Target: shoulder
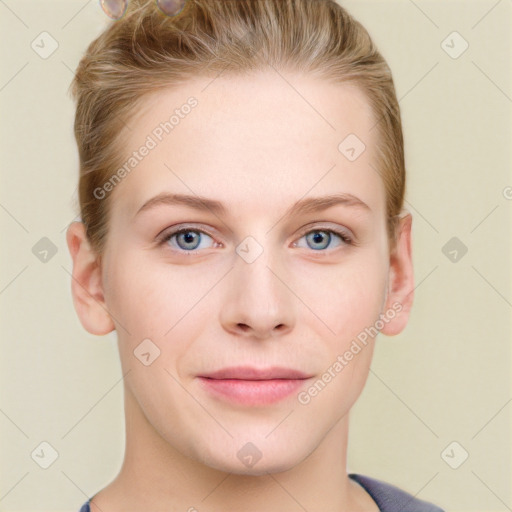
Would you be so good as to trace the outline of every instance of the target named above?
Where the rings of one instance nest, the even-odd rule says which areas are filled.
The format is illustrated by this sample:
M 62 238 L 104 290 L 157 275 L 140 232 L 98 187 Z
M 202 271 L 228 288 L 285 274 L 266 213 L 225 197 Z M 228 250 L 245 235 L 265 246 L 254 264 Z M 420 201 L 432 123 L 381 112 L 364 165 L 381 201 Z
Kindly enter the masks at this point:
M 89 501 L 89 500 L 80 508 L 79 512 L 90 512 Z
M 350 478 L 358 483 L 367 491 L 378 506 L 381 512 L 395 512 L 403 510 L 407 510 L 407 512 L 445 512 L 435 505 L 419 499 L 393 485 L 383 482 L 367 476 L 356 474 L 349 474 Z M 87 511 L 79 511 L 82 512 L 89 512 Z

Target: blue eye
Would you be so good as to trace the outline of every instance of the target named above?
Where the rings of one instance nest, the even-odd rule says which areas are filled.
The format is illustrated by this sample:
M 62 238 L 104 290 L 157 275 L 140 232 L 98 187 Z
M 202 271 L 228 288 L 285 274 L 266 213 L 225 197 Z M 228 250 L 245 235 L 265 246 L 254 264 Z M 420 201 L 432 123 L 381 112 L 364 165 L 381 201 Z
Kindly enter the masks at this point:
M 342 241 L 340 245 L 348 245 L 352 244 L 352 240 L 347 234 L 328 229 L 317 229 L 308 232 L 300 239 L 305 238 L 309 248 L 310 248 L 316 251 L 321 251 L 329 247 L 330 243 L 333 239 L 337 238 Z M 298 247 L 302 247 L 301 246 L 297 244 Z
M 205 246 L 201 247 L 201 243 L 205 237 L 213 241 L 211 236 L 200 230 L 185 228 L 168 234 L 162 239 L 162 243 L 169 243 L 174 248 L 188 252 L 206 248 Z

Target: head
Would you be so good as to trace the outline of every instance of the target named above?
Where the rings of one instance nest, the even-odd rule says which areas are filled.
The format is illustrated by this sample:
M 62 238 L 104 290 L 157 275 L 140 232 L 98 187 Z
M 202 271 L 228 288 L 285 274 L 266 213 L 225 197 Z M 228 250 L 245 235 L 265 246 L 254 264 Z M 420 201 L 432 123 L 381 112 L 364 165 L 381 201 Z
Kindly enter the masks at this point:
M 344 420 L 365 385 L 377 332 L 394 336 L 405 328 L 412 302 L 413 283 L 410 244 L 411 216 L 403 208 L 405 185 L 404 151 L 399 108 L 390 70 L 363 27 L 333 0 L 189 0 L 176 17 L 167 16 L 150 0 L 137 0 L 91 44 L 80 63 L 71 89 L 77 104 L 75 126 L 80 162 L 79 200 L 82 222 L 70 225 L 67 239 L 74 263 L 72 288 L 75 306 L 84 328 L 96 335 L 117 331 L 128 402 L 158 439 L 175 452 L 228 472 L 255 474 L 289 469 L 313 453 L 337 423 Z M 232 366 L 293 368 L 306 377 L 294 391 L 277 402 L 240 404 L 210 391 L 202 376 Z M 262 456 L 256 465 L 245 465 L 240 454 L 255 447 Z M 292 408 L 295 413 L 280 423 Z

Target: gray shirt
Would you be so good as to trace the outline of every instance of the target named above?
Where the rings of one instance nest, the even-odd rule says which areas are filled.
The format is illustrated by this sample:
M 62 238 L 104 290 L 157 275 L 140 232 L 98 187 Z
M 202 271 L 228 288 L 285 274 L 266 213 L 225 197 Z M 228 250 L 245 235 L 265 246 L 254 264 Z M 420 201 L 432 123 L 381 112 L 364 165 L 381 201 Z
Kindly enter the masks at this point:
M 444 512 L 441 508 L 416 498 L 410 494 L 390 484 L 365 476 L 357 474 L 349 474 L 348 477 L 357 482 L 363 487 L 377 504 L 381 512 Z M 81 508 L 79 512 L 90 512 L 89 499 Z

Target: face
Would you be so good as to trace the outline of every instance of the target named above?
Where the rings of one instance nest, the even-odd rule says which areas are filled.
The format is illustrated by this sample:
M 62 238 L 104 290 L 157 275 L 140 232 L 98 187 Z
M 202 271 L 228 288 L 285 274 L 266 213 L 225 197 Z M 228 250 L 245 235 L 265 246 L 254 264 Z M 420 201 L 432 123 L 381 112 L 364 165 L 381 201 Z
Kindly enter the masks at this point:
M 151 138 L 156 143 L 110 193 L 111 209 L 109 232 L 101 269 L 101 291 L 109 319 L 117 332 L 126 390 L 155 433 L 181 454 L 218 469 L 235 473 L 260 474 L 290 469 L 314 452 L 340 418 L 344 418 L 362 390 L 369 371 L 374 341 L 367 333 L 373 327 L 392 331 L 398 306 L 392 309 L 389 293 L 392 274 L 386 228 L 384 184 L 376 171 L 374 117 L 363 94 L 354 86 L 334 84 L 296 74 L 286 74 L 287 82 L 274 72 L 260 72 L 250 77 L 199 78 L 175 89 L 158 92 L 145 100 L 144 107 L 130 123 L 127 158 Z M 175 125 L 167 134 L 161 126 L 180 107 Z M 181 108 L 191 96 L 196 99 L 192 108 Z

